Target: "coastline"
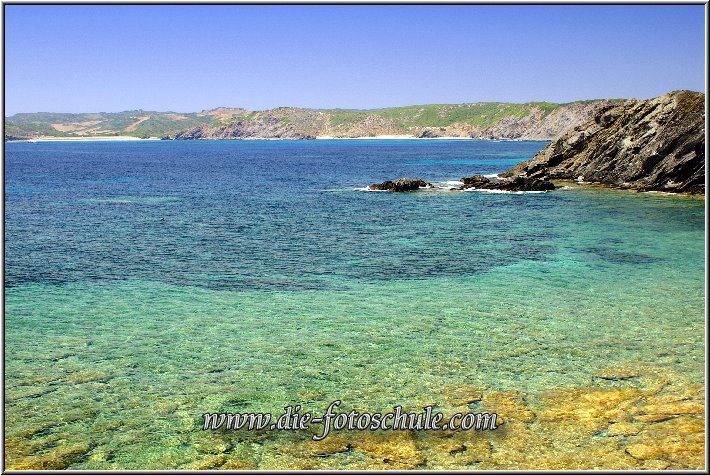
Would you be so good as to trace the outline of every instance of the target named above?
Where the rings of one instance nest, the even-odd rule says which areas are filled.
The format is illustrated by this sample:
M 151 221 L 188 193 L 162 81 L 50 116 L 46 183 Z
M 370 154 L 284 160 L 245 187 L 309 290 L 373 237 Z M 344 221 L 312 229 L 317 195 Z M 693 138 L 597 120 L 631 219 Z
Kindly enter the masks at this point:
M 673 192 L 654 190 L 648 190 L 638 189 L 631 187 L 625 187 L 612 184 L 597 182 L 579 182 L 575 180 L 552 179 L 551 182 L 560 188 L 564 187 L 570 189 L 598 189 L 613 190 L 627 192 L 644 193 L 665 196 L 682 197 L 705 200 L 705 194 L 681 192 Z
M 42 137 L 37 137 L 26 140 L 13 140 L 7 142 L 21 142 L 25 143 L 40 142 L 52 142 L 59 141 L 64 142 L 87 141 L 155 141 L 160 139 L 155 137 L 147 138 L 143 138 L 131 136 L 88 136 L 66 137 L 56 137 L 44 136 Z
M 469 137 L 452 136 L 440 137 L 418 137 L 411 135 L 376 135 L 378 136 L 356 137 L 345 137 L 323 136 L 316 136 L 316 140 L 406 140 L 413 139 L 436 140 L 487 140 L 484 139 Z
M 476 141 L 511 142 L 529 141 L 530 142 L 548 142 L 551 140 L 529 139 L 496 139 L 469 137 L 452 136 L 438 137 L 418 137 L 410 135 L 380 135 L 369 137 L 345 137 L 323 136 L 316 136 L 314 140 L 426 140 L 453 140 Z M 88 136 L 66 137 L 53 137 L 45 136 L 22 140 L 9 140 L 5 143 L 12 142 L 24 143 L 41 142 L 55 142 L 100 141 L 162 141 L 162 139 L 157 137 L 143 138 L 131 136 Z M 263 137 L 248 137 L 246 138 L 224 139 L 195 139 L 198 140 L 223 140 L 246 141 L 299 141 L 298 139 Z

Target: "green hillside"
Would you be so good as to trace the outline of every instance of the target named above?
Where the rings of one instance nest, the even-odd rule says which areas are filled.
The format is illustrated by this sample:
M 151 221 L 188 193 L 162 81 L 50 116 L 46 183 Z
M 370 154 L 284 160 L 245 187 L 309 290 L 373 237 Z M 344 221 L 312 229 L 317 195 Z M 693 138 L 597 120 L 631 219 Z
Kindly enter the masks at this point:
M 250 111 L 243 109 L 220 108 L 194 113 L 182 113 L 135 110 L 113 113 L 21 113 L 5 118 L 5 136 L 22 137 L 50 136 L 55 137 L 128 135 L 140 137 L 163 137 L 198 127 L 211 129 L 238 124 L 256 128 L 276 122 L 282 128 L 286 127 L 308 135 L 326 135 L 332 132 L 367 136 L 369 132 L 387 130 L 391 133 L 409 134 L 424 128 L 441 128 L 451 126 L 485 129 L 505 118 L 523 118 L 534 114 L 538 117 L 545 117 L 557 108 L 578 104 L 587 104 L 597 101 L 581 101 L 573 103 L 561 104 L 546 102 L 531 102 L 522 104 L 498 102 L 486 102 L 459 104 L 432 104 L 364 110 L 346 109 L 311 109 L 283 107 L 262 111 Z

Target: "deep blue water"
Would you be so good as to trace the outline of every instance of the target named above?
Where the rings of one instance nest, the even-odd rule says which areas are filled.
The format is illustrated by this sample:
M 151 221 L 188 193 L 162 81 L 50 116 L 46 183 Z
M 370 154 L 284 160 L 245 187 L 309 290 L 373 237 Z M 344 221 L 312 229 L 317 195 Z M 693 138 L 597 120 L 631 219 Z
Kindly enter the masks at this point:
M 358 192 L 353 189 L 400 176 L 421 177 L 429 181 L 457 180 L 463 176 L 497 173 L 538 152 L 544 142 L 415 141 L 352 141 L 273 141 L 17 143 L 8 144 L 6 176 L 7 223 L 7 285 L 143 278 L 179 284 L 231 289 L 299 289 L 343 285 L 349 280 L 408 278 L 485 270 L 497 262 L 540 258 L 550 250 L 546 243 L 555 233 L 543 223 L 535 224 L 556 198 L 493 196 L 394 195 Z M 498 207 L 515 221 L 499 220 L 496 215 L 480 216 L 477 206 L 483 205 L 489 214 Z M 479 241 L 505 240 L 507 244 L 494 251 L 479 247 Z

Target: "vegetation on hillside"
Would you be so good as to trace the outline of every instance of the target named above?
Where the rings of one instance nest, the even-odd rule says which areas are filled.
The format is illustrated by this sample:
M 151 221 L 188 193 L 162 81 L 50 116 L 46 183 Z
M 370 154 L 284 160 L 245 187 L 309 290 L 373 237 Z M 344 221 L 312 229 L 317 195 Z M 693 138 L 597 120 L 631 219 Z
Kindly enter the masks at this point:
M 238 124 L 254 125 L 267 124 L 274 121 L 282 128 L 287 127 L 309 135 L 327 135 L 331 133 L 364 135 L 379 133 L 385 130 L 395 133 L 411 134 L 426 128 L 440 128 L 452 126 L 484 129 L 497 123 L 504 118 L 523 118 L 533 114 L 544 117 L 559 107 L 574 104 L 588 103 L 593 101 L 580 101 L 576 103 L 562 104 L 543 102 L 532 102 L 520 104 L 498 102 L 418 105 L 368 110 L 340 109 L 309 109 L 284 107 L 263 111 L 249 111 L 242 109 L 219 108 L 195 113 L 182 113 L 136 110 L 113 113 L 21 113 L 5 118 L 5 136 L 26 137 L 51 136 L 55 137 L 129 135 L 141 137 L 162 137 L 195 128 L 211 128 L 228 127 Z

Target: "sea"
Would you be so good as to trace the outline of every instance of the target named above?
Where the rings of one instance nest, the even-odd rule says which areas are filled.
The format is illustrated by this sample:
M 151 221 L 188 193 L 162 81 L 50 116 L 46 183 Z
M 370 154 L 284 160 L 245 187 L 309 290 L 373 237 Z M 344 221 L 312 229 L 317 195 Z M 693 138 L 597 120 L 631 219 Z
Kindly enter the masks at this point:
M 4 411 L 6 468 L 131 469 L 237 468 L 268 469 L 339 468 L 520 468 L 496 457 L 495 442 L 488 459 L 455 461 L 467 448 L 433 453 L 436 437 L 396 443 L 386 456 L 366 444 L 341 442 L 343 448 L 312 452 L 309 435 L 296 432 L 224 432 L 203 430 L 203 413 L 281 413 L 288 404 L 321 414 L 336 399 L 342 410 L 385 412 L 398 405 L 416 411 L 428 405 L 445 410 L 461 406 L 449 397 L 466 387 L 508 395 L 531 408 L 554 389 L 611 386 L 629 389 L 648 372 L 692 385 L 704 385 L 705 261 L 705 198 L 629 191 L 567 183 L 546 194 L 451 190 L 464 175 L 495 175 L 536 154 L 547 142 L 455 140 L 357 140 L 299 141 L 109 141 L 6 143 L 4 187 Z M 369 184 L 401 177 L 419 177 L 438 186 L 407 193 L 366 191 Z M 622 376 L 604 376 L 612 368 Z

